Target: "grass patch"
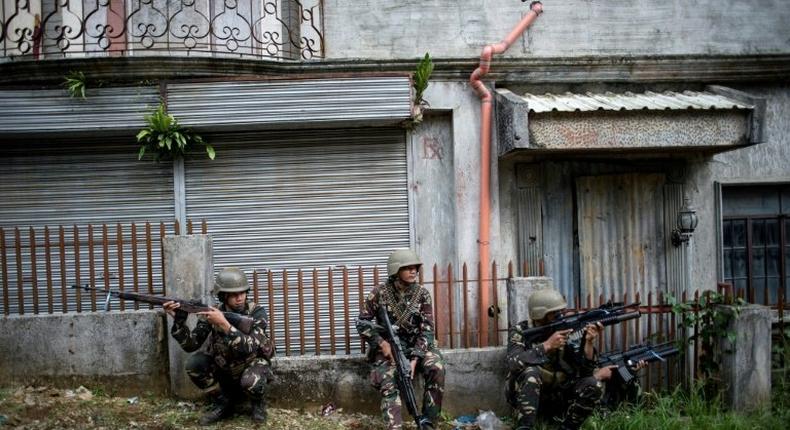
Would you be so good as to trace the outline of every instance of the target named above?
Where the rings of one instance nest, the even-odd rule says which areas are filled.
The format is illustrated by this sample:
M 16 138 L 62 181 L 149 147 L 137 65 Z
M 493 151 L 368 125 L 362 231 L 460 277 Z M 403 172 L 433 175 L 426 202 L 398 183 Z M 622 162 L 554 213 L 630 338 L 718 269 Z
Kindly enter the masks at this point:
M 775 387 L 772 394 L 772 406 L 746 414 L 741 414 L 725 410 L 718 399 L 710 401 L 706 400 L 701 386 L 695 388 L 688 393 L 678 389 L 669 394 L 647 393 L 638 405 L 625 405 L 613 412 L 605 414 L 597 413 L 585 423 L 584 430 L 617 430 L 662 429 L 678 430 L 711 429 L 733 430 L 748 429 L 786 429 L 790 420 L 790 386 L 783 384 Z

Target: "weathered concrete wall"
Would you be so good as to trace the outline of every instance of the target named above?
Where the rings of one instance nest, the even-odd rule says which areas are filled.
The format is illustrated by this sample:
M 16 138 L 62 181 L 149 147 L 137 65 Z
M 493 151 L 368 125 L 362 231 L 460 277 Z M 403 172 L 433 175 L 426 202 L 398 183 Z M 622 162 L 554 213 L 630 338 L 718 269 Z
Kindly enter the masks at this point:
M 412 200 L 414 243 L 422 259 L 426 264 L 427 275 L 432 277 L 431 268 L 434 263 L 440 267 L 442 277 L 446 275 L 447 263 L 456 263 L 456 254 L 454 244 L 456 233 L 456 223 L 446 221 L 453 219 L 455 212 L 455 201 L 456 189 L 454 179 L 454 164 L 453 151 L 454 143 L 452 111 L 434 111 L 425 117 L 424 122 L 413 130 L 410 137 L 410 172 L 409 189 Z
M 504 56 L 511 57 L 571 57 L 605 55 L 711 55 L 722 54 L 729 55 L 790 52 L 790 25 L 790 11 L 785 0 L 763 0 L 758 2 L 702 0 L 691 3 L 686 0 L 610 0 L 606 1 L 572 0 L 557 1 L 545 0 L 543 14 Z M 326 54 L 329 59 L 352 58 L 390 59 L 395 58 L 416 58 L 429 51 L 433 56 L 454 58 L 477 56 L 483 46 L 502 40 L 528 10 L 528 2 L 489 0 L 402 0 L 395 2 L 382 2 L 375 0 L 326 0 L 324 11 Z
M 765 98 L 767 103 L 764 133 L 764 143 L 710 157 L 700 157 L 693 160 L 688 167 L 688 177 L 685 189 L 690 196 L 692 205 L 696 207 L 699 217 L 699 223 L 690 245 L 690 249 L 692 261 L 691 284 L 693 288 L 712 289 L 717 283 L 717 220 L 715 216 L 715 181 L 725 185 L 729 184 L 790 183 L 790 86 L 786 85 L 776 86 L 740 86 L 735 88 L 748 93 Z
M 729 347 L 730 353 L 724 353 L 722 360 L 722 379 L 725 386 L 725 399 L 731 408 L 738 411 L 756 410 L 769 405 L 771 396 L 771 311 L 768 307 L 753 305 L 743 307 L 731 323 L 729 329 L 735 331 L 735 339 L 733 343 L 725 342 L 725 348 Z
M 340 357 L 336 356 L 320 357 L 298 357 L 276 358 L 273 363 L 276 378 L 267 395 L 276 405 L 309 409 L 331 402 L 345 410 L 356 411 L 378 414 L 380 397 L 370 384 L 368 377 L 370 369 L 365 356 Z M 506 374 L 504 348 L 479 348 L 481 349 L 449 350 L 442 352 L 446 361 L 446 378 L 444 404 L 443 409 L 452 415 L 476 413 L 479 409 L 492 410 L 500 414 L 508 414 L 509 410 L 504 395 L 504 382 Z M 422 387 L 419 383 L 416 394 L 421 404 Z
M 198 299 L 207 304 L 211 304 L 211 293 L 213 286 L 213 257 L 211 236 L 205 235 L 185 235 L 183 236 L 167 236 L 162 239 L 165 272 L 164 276 L 169 296 L 189 300 Z M 172 318 L 167 316 L 167 335 L 169 350 L 169 369 L 171 388 L 174 393 L 181 397 L 193 398 L 199 396 L 200 392 L 191 381 L 185 371 L 185 363 L 189 354 L 185 353 L 177 342 L 169 334 L 173 323 Z M 188 321 L 193 327 L 197 319 L 191 315 Z
M 458 277 L 462 263 L 469 264 L 469 274 L 476 274 L 478 257 L 480 178 L 480 101 L 466 82 L 437 80 L 431 82 L 424 97 L 431 105 L 424 124 L 417 127 L 410 134 L 411 156 L 410 189 L 417 251 L 429 267 L 435 263 L 444 267 L 441 275 L 445 275 L 447 263 L 452 263 Z M 499 163 L 496 156 L 496 134 L 492 136 L 491 179 L 491 227 L 490 232 L 491 258 L 499 263 L 499 277 L 505 274 L 507 261 L 515 257 L 513 222 L 506 222 L 504 231 L 500 222 Z M 504 313 L 505 307 L 506 287 L 503 281 L 498 286 L 499 307 Z M 455 309 L 460 309 L 462 296 L 459 284 L 454 295 L 457 301 Z M 477 303 L 477 291 L 472 288 L 468 297 L 469 303 Z M 476 309 L 471 309 L 470 319 L 476 320 Z M 505 318 L 500 318 L 500 328 L 506 328 Z
M 76 386 L 99 387 L 118 395 L 138 395 L 146 393 L 170 393 L 170 381 L 166 371 L 173 366 L 168 363 L 165 318 L 161 310 L 12 317 L 0 318 L 0 385 L 46 383 L 72 388 Z M 278 357 L 273 362 L 275 379 L 267 395 L 276 405 L 306 409 L 332 402 L 346 410 L 378 413 L 379 395 L 369 384 L 369 365 L 363 355 L 352 356 Z M 503 347 L 442 351 L 446 361 L 445 409 L 452 414 L 475 413 L 478 409 L 493 410 L 500 414 L 509 413 L 504 396 L 504 379 L 506 375 Z M 186 390 L 181 394 L 173 392 L 177 397 L 196 398 L 195 392 Z M 417 395 L 421 399 L 422 387 L 417 384 Z
M 75 313 L 63 315 L 10 316 L 0 319 L 0 384 L 27 384 L 35 382 L 49 383 L 62 387 L 101 385 L 120 395 L 130 395 L 148 392 L 163 393 L 170 391 L 167 376 L 168 361 L 164 319 L 161 311 L 141 310 L 140 311 Z

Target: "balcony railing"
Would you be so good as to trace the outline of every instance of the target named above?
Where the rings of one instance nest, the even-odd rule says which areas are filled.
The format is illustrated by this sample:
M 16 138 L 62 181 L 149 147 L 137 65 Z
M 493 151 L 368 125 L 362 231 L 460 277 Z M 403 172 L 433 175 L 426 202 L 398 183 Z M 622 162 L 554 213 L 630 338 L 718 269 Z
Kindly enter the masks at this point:
M 159 55 L 174 55 L 220 57 L 249 57 L 279 60 L 309 60 L 323 57 L 323 0 L 7 0 L 3 0 L 0 15 L 0 47 L 3 59 L 44 59 L 74 57 Z

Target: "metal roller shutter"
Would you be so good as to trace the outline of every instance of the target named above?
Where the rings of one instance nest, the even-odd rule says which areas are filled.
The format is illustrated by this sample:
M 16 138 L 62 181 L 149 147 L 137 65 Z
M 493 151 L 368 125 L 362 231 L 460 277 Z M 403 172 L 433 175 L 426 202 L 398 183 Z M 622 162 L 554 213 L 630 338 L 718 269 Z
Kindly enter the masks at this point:
M 158 223 L 165 221 L 171 234 L 174 211 L 172 165 L 137 161 L 135 144 L 116 141 L 72 142 L 43 142 L 29 139 L 5 144 L 0 163 L 0 224 L 5 231 L 6 271 L 2 277 L 8 284 L 10 314 L 18 313 L 19 269 L 16 258 L 15 227 L 20 229 L 21 273 L 25 312 L 30 313 L 33 309 L 32 285 L 37 284 L 39 306 L 45 313 L 47 308 L 44 292 L 49 281 L 58 293 L 62 283 L 59 249 L 53 249 L 50 258 L 51 282 L 47 276 L 44 227 L 49 227 L 49 243 L 57 248 L 59 241 L 59 226 L 65 229 L 64 253 L 66 285 L 76 283 L 73 261 L 75 252 L 73 229 L 76 225 L 80 236 L 79 244 L 81 284 L 92 283 L 98 286 L 104 285 L 105 263 L 111 286 L 116 288 L 121 275 L 129 289 L 134 281 L 131 264 L 125 263 L 123 274 L 118 271 L 117 223 L 121 224 L 122 252 L 126 261 L 131 259 L 131 223 L 137 223 L 137 236 L 143 236 L 146 222 L 155 223 L 152 232 L 153 290 L 161 292 L 161 260 Z M 147 289 L 147 249 L 138 246 L 139 271 L 144 279 L 137 279 Z M 36 240 L 36 271 L 32 270 L 30 247 L 30 226 L 34 229 Z M 88 224 L 94 225 L 92 257 L 87 242 Z M 74 291 L 69 289 L 67 300 L 69 309 L 74 311 L 76 303 Z M 105 262 L 102 223 L 107 223 L 107 257 Z M 59 293 L 54 296 L 55 313 L 62 310 L 62 298 Z M 94 280 L 90 279 L 89 264 L 92 258 L 94 263 Z M 87 310 L 86 297 L 83 293 L 82 308 Z
M 405 134 L 402 129 L 361 129 L 300 132 L 286 131 L 210 137 L 217 150 L 217 160 L 186 160 L 186 215 L 194 220 L 206 219 L 213 241 L 215 267 L 237 266 L 249 273 L 256 269 L 265 280 L 267 271 L 272 271 L 275 288 L 275 329 L 280 351 L 284 348 L 284 299 L 282 269 L 289 269 L 289 335 L 294 345 L 305 341 L 308 351 L 313 351 L 316 334 L 327 340 L 329 336 L 329 317 L 328 268 L 333 268 L 333 290 L 335 334 L 341 340 L 350 333 L 356 351 L 359 346 L 353 321 L 358 311 L 357 266 L 364 267 L 366 291 L 372 283 L 371 268 L 376 265 L 383 268 L 392 249 L 408 247 L 410 242 Z M 312 272 L 305 273 L 303 297 L 304 333 L 299 328 L 296 270 L 318 268 L 320 322 L 313 318 Z M 346 297 L 342 290 L 342 270 L 340 266 L 351 268 L 351 288 Z M 338 350 L 345 348 L 343 342 L 338 341 Z M 345 303 L 350 303 L 347 316 L 344 309 Z M 265 298 L 265 285 L 260 285 Z

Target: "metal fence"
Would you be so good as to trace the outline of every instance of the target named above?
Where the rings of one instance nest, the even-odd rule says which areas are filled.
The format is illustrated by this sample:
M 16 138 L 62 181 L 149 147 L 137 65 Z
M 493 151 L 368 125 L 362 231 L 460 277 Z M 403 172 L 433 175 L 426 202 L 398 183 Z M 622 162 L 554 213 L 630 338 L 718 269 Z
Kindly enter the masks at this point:
M 161 247 L 161 238 L 168 234 L 180 234 L 181 227 L 177 221 L 168 227 L 164 222 L 122 225 L 80 225 L 49 227 L 37 230 L 32 227 L 21 229 L 17 227 L 12 230 L 0 229 L 0 285 L 2 289 L 2 307 L 4 316 L 14 314 L 97 311 L 96 292 L 84 293 L 77 289 L 68 288 L 69 285 L 88 285 L 93 288 L 100 287 L 155 294 L 165 294 L 166 290 L 163 275 L 164 263 Z M 126 304 L 122 301 L 114 300 L 109 304 L 112 309 L 126 310 Z M 192 234 L 193 226 L 191 219 L 186 227 L 187 234 Z M 200 230 L 205 234 L 207 227 L 204 220 Z M 129 304 L 130 309 L 139 309 L 139 304 Z
M 348 354 L 364 352 L 366 347 L 357 334 L 355 322 L 367 293 L 385 281 L 386 275 L 379 267 L 360 267 L 350 267 L 253 272 L 252 299 L 268 305 L 271 332 L 280 352 L 285 355 L 326 354 Z M 432 293 L 435 319 L 435 335 L 439 345 L 448 348 L 463 348 L 503 344 L 508 328 L 499 310 L 506 307 L 498 306 L 482 313 L 483 317 L 492 319 L 488 333 L 481 332 L 479 279 L 471 277 L 465 263 L 458 275 L 452 265 L 425 267 L 420 273 L 420 283 Z M 498 269 L 495 262 L 492 266 L 492 277 L 489 281 L 490 293 L 494 303 L 498 303 L 506 286 L 507 277 L 497 277 Z M 511 277 L 513 268 L 511 263 L 509 271 Z
M 205 56 L 226 56 L 300 60 L 322 58 L 324 53 L 323 32 L 323 0 L 241 0 L 233 1 L 109 0 L 90 2 L 67 0 L 3 0 L 0 12 L 0 47 L 3 57 L 50 58 L 127 55 L 174 54 Z
M 114 289 L 166 295 L 161 239 L 167 234 L 181 234 L 181 227 L 176 221 L 170 229 L 163 222 L 158 224 L 64 226 L 5 230 L 0 228 L 0 281 L 2 285 L 2 307 L 4 315 L 97 311 L 97 292 L 85 293 L 66 286 L 87 284 L 100 290 Z M 355 321 L 367 293 L 385 280 L 386 273 L 377 267 L 360 266 L 281 270 L 253 271 L 251 299 L 267 306 L 270 316 L 270 329 L 279 353 L 284 356 L 365 353 L 366 346 L 356 332 Z M 490 269 L 491 279 L 481 284 L 488 286 L 491 307 L 483 310 L 479 264 L 470 270 L 470 265 L 424 266 L 420 273 L 420 283 L 433 294 L 436 341 L 442 349 L 451 349 L 506 345 L 508 327 L 518 321 L 507 321 L 507 281 L 514 277 L 515 266 L 511 261 L 503 268 L 494 262 Z M 572 311 L 582 312 L 609 302 L 639 303 L 641 317 L 608 327 L 598 341 L 599 351 L 619 350 L 644 342 L 659 343 L 676 339 L 679 322 L 664 294 L 650 294 L 645 297 L 588 295 L 580 300 Z M 644 375 L 648 387 L 671 386 L 682 372 L 679 359 L 672 359 L 660 366 L 651 366 Z M 688 374 L 697 375 L 700 346 L 695 344 L 690 350 Z M 139 309 L 139 304 L 113 300 L 110 308 L 121 311 Z M 786 298 L 780 293 L 777 303 L 764 303 L 778 310 L 779 320 L 782 324 Z M 678 298 L 683 302 L 699 302 L 707 293 L 696 291 Z M 719 283 L 718 291 L 732 295 L 732 286 Z M 184 230 L 190 235 L 194 229 L 191 219 Z M 203 234 L 207 233 L 207 224 L 204 220 L 199 227 Z M 486 326 L 490 328 L 485 334 L 478 329 Z M 543 275 L 543 267 L 539 264 L 538 272 Z M 742 298 L 744 291 L 736 291 Z

